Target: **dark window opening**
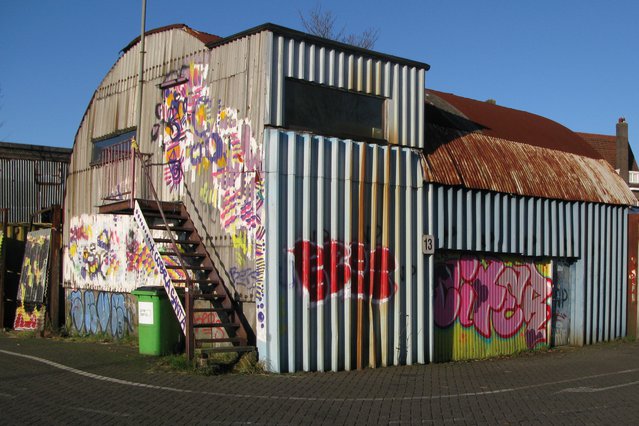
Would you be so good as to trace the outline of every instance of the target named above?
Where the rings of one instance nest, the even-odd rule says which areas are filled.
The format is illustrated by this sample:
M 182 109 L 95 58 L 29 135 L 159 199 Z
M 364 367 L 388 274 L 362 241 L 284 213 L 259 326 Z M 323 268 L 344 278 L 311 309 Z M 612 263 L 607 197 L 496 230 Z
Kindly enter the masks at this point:
M 384 106 L 385 98 L 317 85 L 293 79 L 286 79 L 285 84 L 284 126 L 293 130 L 302 130 L 322 135 L 368 141 L 381 141 L 385 139 L 384 124 Z
M 95 165 L 116 161 L 129 156 L 131 149 L 131 143 L 136 134 L 136 130 L 129 130 L 103 138 L 97 139 L 93 141 L 93 145 L 91 163 Z

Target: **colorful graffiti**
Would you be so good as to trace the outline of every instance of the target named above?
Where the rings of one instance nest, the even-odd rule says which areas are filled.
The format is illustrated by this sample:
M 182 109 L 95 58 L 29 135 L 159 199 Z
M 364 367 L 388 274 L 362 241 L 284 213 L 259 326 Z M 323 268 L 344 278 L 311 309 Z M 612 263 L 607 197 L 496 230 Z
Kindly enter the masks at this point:
M 83 215 L 78 217 L 74 217 L 70 220 L 69 243 L 65 256 L 64 282 L 74 288 L 114 291 L 131 291 L 136 288 L 145 285 L 157 285 L 157 271 L 149 250 L 143 241 L 139 231 L 130 216 L 105 215 Z
M 206 177 L 196 193 L 199 199 L 215 215 L 222 231 L 231 237 L 236 266 L 243 268 L 248 260 L 254 260 L 257 281 L 254 285 L 257 309 L 258 327 L 258 338 L 263 338 L 259 330 L 264 328 L 265 313 L 264 298 L 264 243 L 265 230 L 262 224 L 264 206 L 265 190 L 262 169 L 262 147 L 254 138 L 250 121 L 246 118 L 240 118 L 237 109 L 222 106 L 222 101 L 213 102 L 207 81 L 209 69 L 207 64 L 190 63 L 177 73 L 186 83 L 163 89 L 162 100 L 156 107 L 157 122 L 152 128 L 152 138 L 163 148 L 165 165 L 164 176 L 169 192 L 179 192 L 188 176 L 193 182 L 198 175 Z M 172 73 L 166 80 L 174 79 L 176 73 Z
M 13 326 L 14 330 L 23 331 L 38 331 L 44 329 L 45 315 L 45 306 L 37 304 L 30 312 L 23 304 L 17 308 Z
M 265 292 L 264 288 L 265 284 L 265 230 L 263 226 L 260 226 L 256 235 L 256 257 L 255 261 L 257 277 L 254 294 L 255 294 L 257 328 L 257 338 L 262 341 L 266 341 L 266 329 Z
M 43 230 L 28 232 L 21 272 L 17 300 L 24 302 L 35 302 L 42 303 L 46 294 L 48 275 L 47 271 L 51 231 L 50 229 L 43 229 Z
M 116 338 L 121 338 L 134 332 L 134 328 L 136 312 L 135 301 L 131 296 L 121 293 L 116 293 L 88 290 L 73 290 L 68 293 L 67 301 L 68 305 L 68 317 L 67 323 L 70 327 L 70 332 L 78 334 L 101 334 Z
M 257 270 L 250 268 L 241 269 L 234 266 L 229 269 L 229 274 L 236 290 L 243 294 L 253 294 L 257 283 L 259 279 L 259 273 Z
M 434 304 L 435 325 L 441 329 L 446 329 L 453 334 L 448 342 L 440 341 L 442 345 L 453 345 L 453 359 L 463 358 L 464 347 L 485 350 L 485 355 L 500 353 L 522 349 L 521 345 L 500 344 L 514 338 L 526 348 L 533 349 L 539 345 L 548 343 L 547 328 L 551 313 L 552 282 L 549 264 L 519 261 L 511 261 L 488 257 L 480 258 L 460 256 L 437 261 L 436 270 Z
M 186 312 L 180 300 L 174 285 L 167 269 L 164 261 L 158 250 L 139 205 L 136 200 L 133 217 L 139 228 L 142 234 L 144 242 L 149 249 L 156 267 L 159 271 L 158 276 L 167 294 L 172 307 L 175 313 L 183 333 L 186 333 Z
M 219 101 L 214 108 L 207 84 L 208 65 L 192 63 L 180 71 L 180 76 L 187 78 L 185 83 L 164 89 L 162 102 L 156 106 L 156 116 L 159 122 L 154 125 L 152 132 L 153 138 L 164 148 L 165 170 L 165 180 L 169 191 L 176 191 L 183 183 L 183 179 L 190 174 L 193 181 L 197 175 L 207 174 L 210 179 L 204 182 L 199 190 L 199 198 L 206 205 L 216 210 L 223 230 L 232 237 L 238 262 L 241 266 L 246 258 L 254 259 L 258 233 L 261 228 L 264 199 L 264 184 L 262 176 L 262 148 L 252 136 L 250 120 L 238 118 L 238 110 L 223 107 Z
M 371 251 L 366 244 L 358 242 L 352 242 L 348 244 L 335 240 L 327 241 L 323 246 L 311 241 L 298 241 L 290 251 L 294 258 L 296 284 L 301 286 L 309 295 L 312 304 L 321 303 L 330 295 L 334 296 L 342 294 L 347 298 L 353 297 L 378 303 L 386 302 L 397 292 L 397 285 L 393 280 L 393 273 L 397 269 L 396 260 L 388 247 L 377 247 Z

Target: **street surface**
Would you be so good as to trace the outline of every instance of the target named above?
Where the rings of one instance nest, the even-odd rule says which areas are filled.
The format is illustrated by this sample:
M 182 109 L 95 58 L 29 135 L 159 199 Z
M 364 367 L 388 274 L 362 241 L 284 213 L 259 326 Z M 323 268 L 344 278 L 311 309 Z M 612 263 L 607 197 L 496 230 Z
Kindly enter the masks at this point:
M 616 342 L 580 348 L 564 348 L 547 352 L 483 361 L 372 369 L 351 372 L 274 375 L 236 375 L 207 376 L 161 371 L 153 368 L 156 359 L 139 355 L 134 346 L 15 337 L 0 331 L 0 424 L 317 424 L 639 424 L 639 343 Z

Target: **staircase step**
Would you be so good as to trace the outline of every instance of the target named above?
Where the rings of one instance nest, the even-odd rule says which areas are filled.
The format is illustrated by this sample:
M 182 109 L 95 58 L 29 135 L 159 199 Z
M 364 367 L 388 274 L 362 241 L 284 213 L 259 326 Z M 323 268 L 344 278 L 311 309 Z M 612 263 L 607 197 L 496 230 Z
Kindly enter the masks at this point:
M 164 215 L 166 219 L 176 220 L 180 220 L 185 221 L 189 219 L 185 217 L 180 214 L 181 213 L 176 213 L 164 212 Z M 160 211 L 143 211 L 143 215 L 147 218 L 160 218 L 163 216 L 158 212 Z
M 205 279 L 190 279 L 191 283 L 203 284 L 218 285 L 220 280 Z M 186 283 L 186 279 L 182 278 L 175 278 L 177 279 L 172 279 L 173 283 Z M 198 295 L 199 296 L 194 296 L 194 298 L 202 298 L 202 297 Z
M 158 212 L 157 202 L 154 200 L 147 200 L 137 199 L 138 203 L 143 212 L 149 211 Z M 171 212 L 180 212 L 182 204 L 180 203 L 163 201 L 159 203 L 164 213 Z
M 194 252 L 179 252 L 179 255 L 183 257 L 196 258 L 205 258 L 206 256 L 205 254 Z M 174 251 L 161 251 L 158 253 L 162 256 L 177 256 L 177 253 Z
M 182 266 L 178 265 L 166 265 L 167 270 L 168 269 L 174 269 L 179 270 L 184 269 L 191 270 L 206 271 L 208 272 L 213 270 L 213 267 L 209 266 L 204 266 L 188 265 L 184 265 L 183 269 Z
M 225 347 L 204 348 L 200 348 L 196 349 L 196 352 L 203 354 L 221 353 L 228 352 L 235 352 L 239 353 L 248 352 L 252 352 L 257 349 L 253 346 L 223 346 Z
M 194 329 L 195 328 L 239 328 L 241 324 L 233 323 L 224 323 L 220 322 L 216 323 L 206 322 L 202 322 L 204 323 L 193 324 Z
M 225 338 L 221 338 L 203 339 L 196 339 L 195 343 L 197 344 L 214 343 L 240 343 L 243 339 L 239 337 L 229 337 Z
M 222 312 L 233 313 L 234 309 L 233 308 L 215 307 L 210 307 L 208 308 L 195 308 L 194 307 L 193 312 Z
M 193 297 L 195 298 L 193 299 L 207 300 L 211 300 L 220 301 L 226 299 L 226 295 L 214 294 L 201 294 Z
M 183 245 L 197 245 L 201 244 L 199 242 L 191 241 L 177 239 L 174 241 L 178 244 Z M 159 243 L 172 243 L 172 240 L 169 238 L 154 238 L 154 242 Z
M 168 231 L 178 232 L 191 232 L 195 229 L 191 226 L 169 226 L 168 230 L 167 229 L 167 227 L 163 224 L 156 224 L 154 225 L 149 225 L 149 229 L 154 230 Z

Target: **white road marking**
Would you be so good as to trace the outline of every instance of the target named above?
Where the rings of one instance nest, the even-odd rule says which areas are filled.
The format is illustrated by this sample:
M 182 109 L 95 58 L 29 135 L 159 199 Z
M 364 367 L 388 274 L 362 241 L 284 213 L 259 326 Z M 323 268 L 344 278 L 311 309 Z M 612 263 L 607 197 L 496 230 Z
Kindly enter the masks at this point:
M 130 417 L 131 415 L 132 414 L 101 410 L 93 409 L 74 406 L 64 406 L 64 408 L 84 412 L 114 416 L 119 417 Z
M 639 385 L 639 381 L 632 381 L 634 382 L 625 383 L 606 387 L 598 388 L 587 387 L 567 388 L 562 390 L 556 393 L 588 393 L 601 392 L 630 386 Z
M 143 388 L 190 394 L 195 394 L 231 398 L 244 398 L 274 400 L 317 401 L 338 402 L 350 401 L 355 402 L 371 402 L 394 401 L 446 399 L 492 395 L 513 392 L 586 380 L 638 372 L 639 368 L 618 371 L 578 377 L 574 378 L 515 387 L 475 392 L 470 392 L 455 394 L 433 395 L 425 395 L 409 397 L 390 397 L 334 398 L 290 396 L 243 394 L 234 394 L 204 391 L 199 391 L 146 384 L 98 375 L 80 370 L 42 358 L 0 349 L 0 353 L 24 358 L 41 363 L 75 374 L 92 379 L 112 383 Z M 629 383 L 590 390 L 586 392 L 598 392 L 638 384 L 639 381 Z M 589 387 L 563 389 L 563 392 L 568 392 L 572 389 L 589 389 Z

